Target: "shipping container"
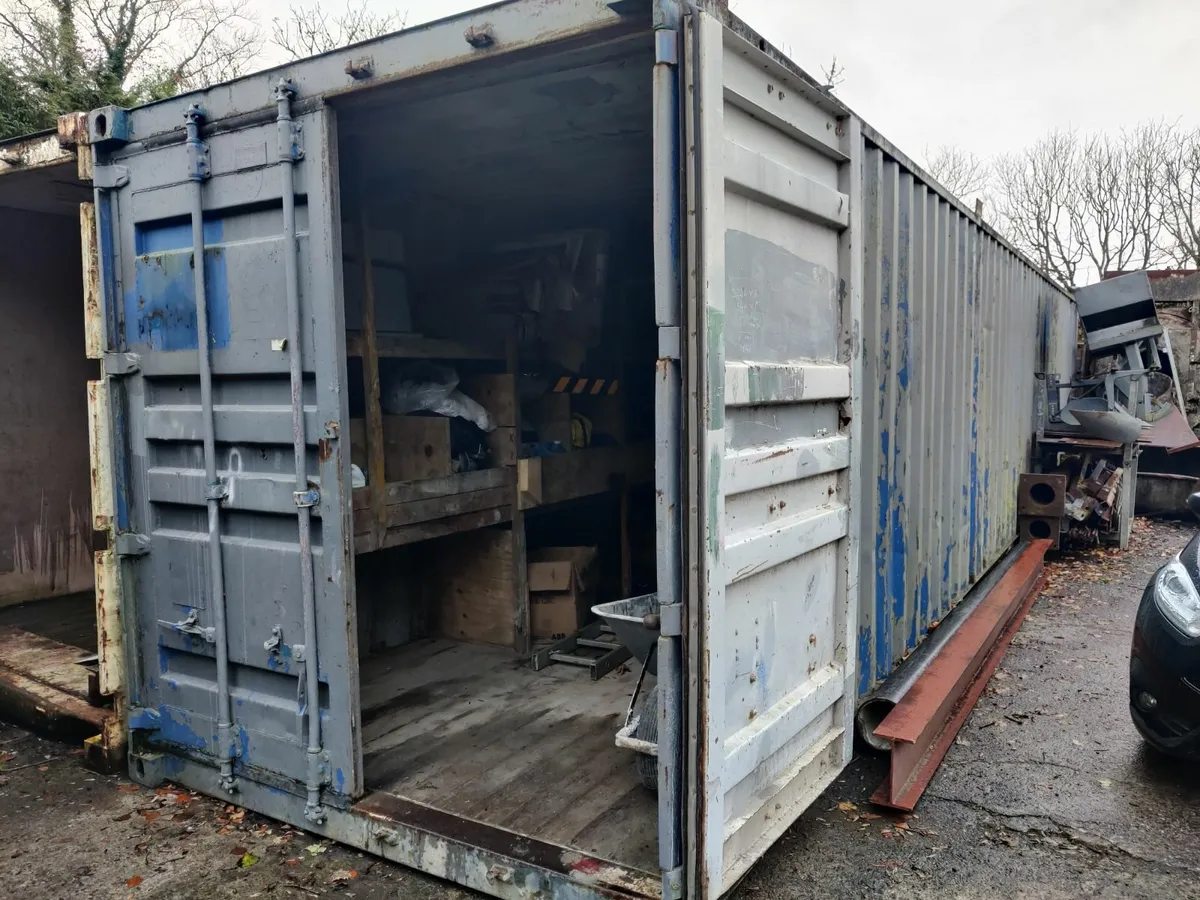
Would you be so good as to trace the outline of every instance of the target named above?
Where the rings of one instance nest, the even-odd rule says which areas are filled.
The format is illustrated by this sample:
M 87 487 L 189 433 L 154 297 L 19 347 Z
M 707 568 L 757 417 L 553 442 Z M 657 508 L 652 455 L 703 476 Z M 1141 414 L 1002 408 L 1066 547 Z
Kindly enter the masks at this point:
M 892 671 L 1010 548 L 1017 537 L 1017 480 L 1029 469 L 1035 429 L 1035 376 L 1051 372 L 1066 384 L 1073 376 L 1077 320 L 1074 300 L 873 129 L 864 125 L 862 212 L 864 224 L 863 377 L 861 392 L 865 422 L 861 452 L 862 503 L 858 511 L 861 556 L 858 643 L 858 692 L 864 695 Z
M 88 131 L 95 208 L 83 253 L 96 252 L 98 303 L 87 303 L 89 345 L 104 374 L 92 384 L 94 519 L 108 534 L 97 577 L 119 604 L 125 663 L 104 670 L 128 715 L 131 777 L 148 785 L 168 779 L 497 897 L 717 897 L 732 886 L 850 761 L 856 694 L 881 677 L 1014 539 L 1015 476 L 1027 458 L 1041 315 L 1055 288 L 844 106 L 734 16 L 668 3 L 514 0 L 145 107 L 92 111 Z M 586 607 L 638 595 L 637 614 L 607 619 L 652 655 L 623 663 Z M 585 639 L 558 638 L 578 623 Z

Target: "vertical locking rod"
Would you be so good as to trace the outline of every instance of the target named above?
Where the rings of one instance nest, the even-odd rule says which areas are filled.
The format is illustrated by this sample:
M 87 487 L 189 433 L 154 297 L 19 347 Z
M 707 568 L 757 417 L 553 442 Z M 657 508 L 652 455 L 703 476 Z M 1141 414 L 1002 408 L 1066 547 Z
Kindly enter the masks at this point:
M 304 711 L 307 722 L 307 800 L 305 810 L 306 819 L 315 823 L 324 822 L 325 816 L 321 803 L 321 792 L 324 781 L 322 762 L 317 625 L 311 537 L 311 507 L 315 498 L 308 484 L 306 439 L 304 430 L 301 315 L 299 292 L 294 181 L 294 166 L 302 154 L 290 107 L 296 88 L 283 78 L 276 87 L 279 162 L 282 181 L 283 237 L 288 328 L 288 348 L 295 469 L 295 492 L 298 520 L 305 651 L 305 698 Z
M 200 138 L 199 131 L 204 118 L 204 111 L 193 103 L 185 113 L 188 159 L 188 176 L 191 183 L 191 217 L 200 386 L 203 428 L 203 451 L 206 479 L 206 494 L 210 571 L 210 587 L 217 675 L 217 735 L 219 750 L 221 789 L 231 793 L 238 790 L 237 781 L 233 774 L 233 761 L 236 751 L 232 730 L 223 563 L 221 544 L 220 504 L 226 493 L 225 485 L 217 477 L 209 329 L 205 272 L 205 244 L 203 214 L 203 184 L 209 175 L 206 148 Z

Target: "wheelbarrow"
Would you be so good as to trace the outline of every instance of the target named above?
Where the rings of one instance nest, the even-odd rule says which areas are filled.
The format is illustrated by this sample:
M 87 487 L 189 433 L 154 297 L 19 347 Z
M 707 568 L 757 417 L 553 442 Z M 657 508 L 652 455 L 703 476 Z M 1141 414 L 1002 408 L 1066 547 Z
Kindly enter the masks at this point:
M 657 758 L 658 753 L 657 738 L 659 710 L 659 688 L 657 684 L 649 690 L 640 708 L 636 706 L 647 672 L 657 678 L 657 649 L 660 632 L 659 601 L 656 592 L 640 596 L 592 606 L 592 611 L 610 627 L 617 639 L 642 665 L 628 708 L 624 726 L 616 733 L 616 746 L 635 751 L 635 767 L 640 781 L 644 787 L 655 791 L 658 785 Z

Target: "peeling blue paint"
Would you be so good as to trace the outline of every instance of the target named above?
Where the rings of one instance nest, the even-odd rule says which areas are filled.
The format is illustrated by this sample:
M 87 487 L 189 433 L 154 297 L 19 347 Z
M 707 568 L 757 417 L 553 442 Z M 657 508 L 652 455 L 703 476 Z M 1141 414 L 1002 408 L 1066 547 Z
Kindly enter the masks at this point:
M 336 788 L 339 793 L 345 793 L 345 779 L 343 770 L 340 768 L 335 769 L 335 778 Z
M 191 224 L 139 227 L 136 236 L 135 284 L 127 288 L 124 300 L 126 335 L 128 345 L 158 351 L 194 350 L 198 348 L 198 338 Z M 228 346 L 231 334 L 229 292 L 225 250 L 220 245 L 223 229 L 221 219 L 204 222 L 205 266 L 210 342 L 215 349 Z
M 860 697 L 870 690 L 873 680 L 872 649 L 872 629 L 869 627 L 859 628 L 858 641 L 858 683 L 857 690 Z
M 209 740 L 194 730 L 191 721 L 191 716 L 188 712 L 162 704 L 159 708 L 160 717 L 154 737 L 154 741 L 174 744 L 192 749 L 207 751 L 210 745 Z

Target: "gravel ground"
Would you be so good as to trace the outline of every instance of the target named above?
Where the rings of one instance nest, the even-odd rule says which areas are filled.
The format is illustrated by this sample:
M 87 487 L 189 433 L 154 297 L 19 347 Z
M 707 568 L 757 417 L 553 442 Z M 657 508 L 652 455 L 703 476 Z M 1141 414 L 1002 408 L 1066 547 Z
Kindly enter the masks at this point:
M 826 792 L 733 892 L 738 900 L 753 898 L 952 898 L 958 900 L 993 898 L 1200 898 L 1200 770 L 1164 761 L 1146 751 L 1129 721 L 1126 705 L 1126 669 L 1134 612 L 1149 574 L 1186 542 L 1192 531 L 1177 524 L 1139 522 L 1129 553 L 1097 551 L 1063 556 L 1050 562 L 1050 581 L 913 816 L 895 816 L 872 808 L 867 799 L 883 777 L 884 761 L 864 755 Z M 0 723 L 0 898 L 273 898 L 325 896 L 446 900 L 474 895 L 218 802 L 173 789 L 146 790 L 121 778 L 98 776 L 82 768 L 78 751 Z

